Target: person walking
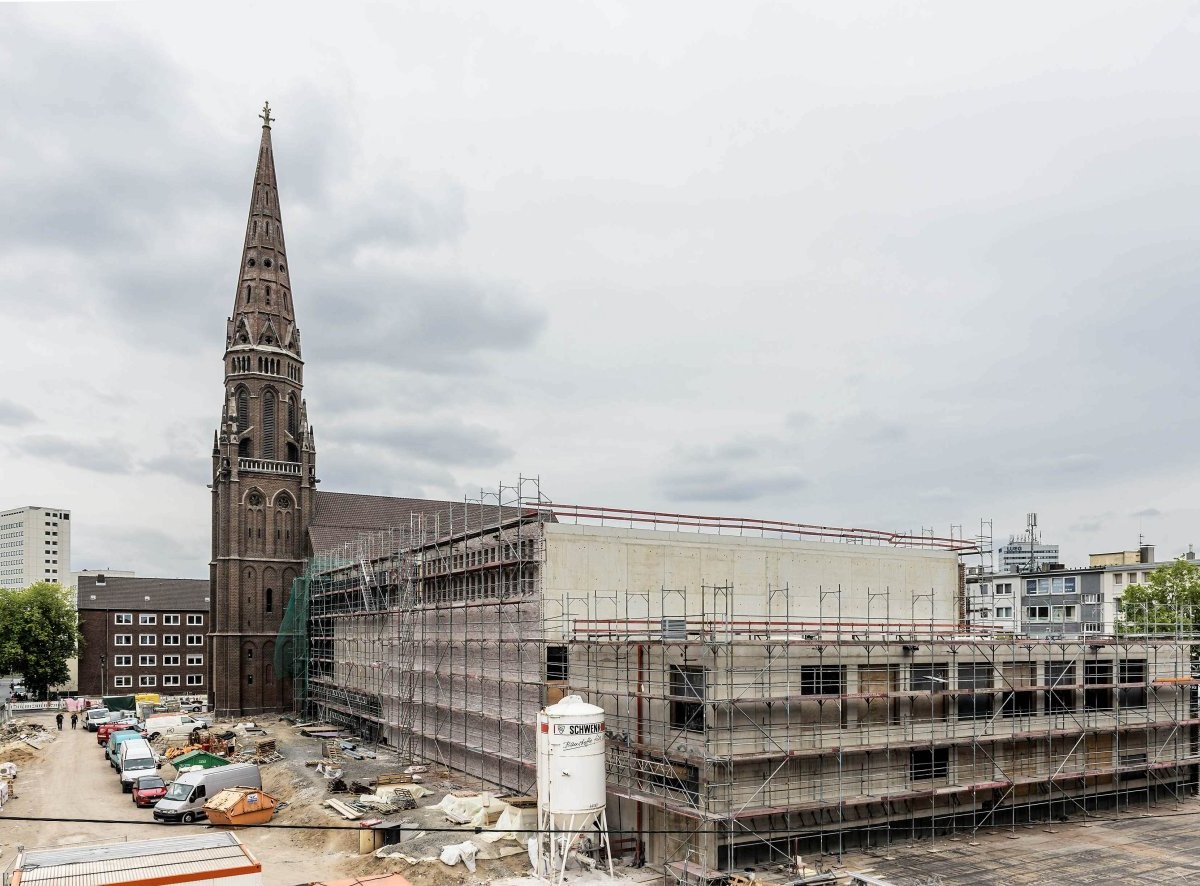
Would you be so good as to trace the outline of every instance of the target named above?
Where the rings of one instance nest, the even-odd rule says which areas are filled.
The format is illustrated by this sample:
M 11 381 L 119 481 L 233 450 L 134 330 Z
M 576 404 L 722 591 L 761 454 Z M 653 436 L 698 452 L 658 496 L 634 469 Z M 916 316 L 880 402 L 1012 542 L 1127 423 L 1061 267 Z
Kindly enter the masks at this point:
M 62 732 L 64 717 L 60 711 L 56 716 L 56 721 L 58 730 Z
M 77 712 L 72 712 L 71 717 L 71 726 L 72 730 L 77 729 L 79 716 Z

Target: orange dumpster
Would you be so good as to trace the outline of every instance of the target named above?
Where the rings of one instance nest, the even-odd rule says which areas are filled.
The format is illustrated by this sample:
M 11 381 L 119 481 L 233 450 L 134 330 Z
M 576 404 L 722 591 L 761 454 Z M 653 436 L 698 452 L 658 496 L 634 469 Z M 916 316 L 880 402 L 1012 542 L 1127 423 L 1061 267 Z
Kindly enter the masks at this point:
M 278 804 L 276 798 L 257 788 L 239 786 L 222 790 L 205 803 L 204 809 L 210 822 L 215 825 L 231 826 L 263 824 L 271 820 Z

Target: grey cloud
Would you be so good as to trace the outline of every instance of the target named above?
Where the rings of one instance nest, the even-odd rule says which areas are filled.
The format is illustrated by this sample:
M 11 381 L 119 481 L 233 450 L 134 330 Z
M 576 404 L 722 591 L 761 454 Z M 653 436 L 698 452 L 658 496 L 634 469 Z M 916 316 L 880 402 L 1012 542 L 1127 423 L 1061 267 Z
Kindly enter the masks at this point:
M 151 525 L 136 525 L 131 514 L 131 522 L 118 525 L 89 524 L 85 532 L 76 527 L 73 537 L 72 561 L 84 568 L 101 568 L 132 569 L 140 575 L 187 578 L 207 578 L 207 568 L 203 558 L 197 556 L 196 539 L 179 538 Z
M 0 304 L 14 311 L 74 310 L 86 303 L 107 326 L 149 348 L 178 348 L 182 339 L 211 344 L 216 361 L 233 292 L 259 131 L 249 105 L 238 137 L 224 136 L 195 109 L 182 75 L 160 48 L 119 27 L 107 29 L 105 41 L 43 28 L 35 16 L 9 15 L 0 39 L 0 71 L 8 76 L 0 98 L 0 115 L 23 122 L 0 131 L 0 186 L 14 211 L 0 215 L 0 258 L 8 275 Z M 507 284 L 479 281 L 454 270 L 433 273 L 398 267 L 398 258 L 435 250 L 461 237 L 468 226 L 463 188 L 447 179 L 405 181 L 390 173 L 362 175 L 348 109 L 337 84 L 300 83 L 276 105 L 275 148 L 300 328 L 328 328 L 329 334 L 307 338 L 323 364 L 405 362 L 431 372 L 476 373 L 482 354 L 526 349 L 535 341 L 546 320 Z M 35 289 L 40 293 L 35 308 L 17 294 Z M 50 102 L 29 102 L 32 94 L 53 95 Z M 120 108 L 112 107 L 113 89 L 121 96 Z
M 5 399 L 0 401 L 0 426 L 9 427 L 20 427 L 33 423 L 38 418 L 33 411 L 14 401 Z
M 1133 512 L 1130 516 L 1137 518 L 1153 518 L 1162 516 L 1163 512 L 1156 508 L 1150 507 Z
M 338 271 L 316 281 L 309 315 L 323 331 L 319 339 L 308 337 L 310 357 L 323 363 L 379 364 L 437 373 L 472 375 L 479 371 L 481 355 L 525 350 L 537 340 L 547 321 L 542 310 L 523 304 L 503 287 L 484 288 L 481 284 L 461 279 L 436 279 L 386 274 L 377 271 L 357 273 L 350 279 Z
M 365 448 L 351 443 L 327 450 L 326 456 L 318 452 L 318 472 L 323 488 L 339 491 L 352 491 L 364 494 L 431 497 L 458 500 L 461 496 L 453 492 L 458 487 L 452 474 L 442 467 L 415 461 L 373 448 Z
M 784 426 L 793 430 L 805 430 L 811 428 L 816 422 L 816 417 L 807 411 L 797 410 L 789 413 L 784 417 Z
M 808 481 L 793 465 L 790 449 L 785 442 L 768 436 L 758 436 L 725 441 L 706 446 L 676 446 L 668 456 L 670 465 L 659 472 L 658 485 L 667 499 L 673 502 L 703 502 L 744 503 L 794 492 L 808 485 Z
M 763 473 L 759 471 L 740 471 L 732 467 L 721 467 L 711 464 L 697 468 L 687 468 L 669 471 L 662 476 L 660 485 L 666 498 L 674 502 L 703 502 L 744 503 L 765 497 L 794 492 L 806 486 L 806 480 L 796 472 L 784 470 L 779 473 Z
M 375 423 L 357 423 L 353 429 L 334 429 L 340 437 L 354 440 L 360 444 L 372 444 L 394 454 L 401 454 L 439 464 L 485 466 L 492 465 L 513 456 L 512 449 L 500 442 L 494 430 L 478 425 L 468 425 L 456 420 L 450 420 L 386 426 Z
M 146 471 L 168 475 L 188 483 L 205 484 L 211 482 L 212 467 L 208 459 L 196 454 L 184 455 L 174 453 L 167 455 L 162 455 L 140 461 L 139 468 Z
M 128 446 L 116 438 L 100 438 L 88 441 L 73 440 L 59 435 L 43 434 L 26 436 L 15 439 L 10 445 L 24 454 L 60 464 L 64 466 L 107 474 L 125 475 L 133 471 L 133 463 L 128 453 Z
M 899 422 L 882 418 L 881 416 L 867 413 L 858 413 L 843 420 L 838 429 L 838 433 L 846 437 L 873 444 L 884 443 L 894 443 L 905 438 L 909 430 Z

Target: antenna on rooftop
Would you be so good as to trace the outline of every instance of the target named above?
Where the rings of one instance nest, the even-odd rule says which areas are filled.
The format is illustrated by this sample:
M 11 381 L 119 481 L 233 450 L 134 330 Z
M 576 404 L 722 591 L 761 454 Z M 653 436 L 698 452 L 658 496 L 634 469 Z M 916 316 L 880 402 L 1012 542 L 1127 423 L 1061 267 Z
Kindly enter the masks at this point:
M 1038 521 L 1036 512 L 1029 512 L 1027 516 L 1029 547 L 1029 572 L 1036 572 L 1036 563 L 1034 546 L 1035 544 L 1035 534 Z

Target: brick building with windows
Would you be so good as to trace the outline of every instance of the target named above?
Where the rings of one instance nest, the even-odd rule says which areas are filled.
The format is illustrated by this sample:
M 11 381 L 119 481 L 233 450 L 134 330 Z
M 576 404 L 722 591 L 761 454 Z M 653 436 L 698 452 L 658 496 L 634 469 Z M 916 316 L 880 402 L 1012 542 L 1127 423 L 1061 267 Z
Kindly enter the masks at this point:
M 158 692 L 170 695 L 208 694 L 209 581 L 203 580 L 123 577 L 94 575 L 79 578 L 77 601 L 82 639 L 79 657 L 79 692 L 86 695 L 121 694 L 125 692 Z

